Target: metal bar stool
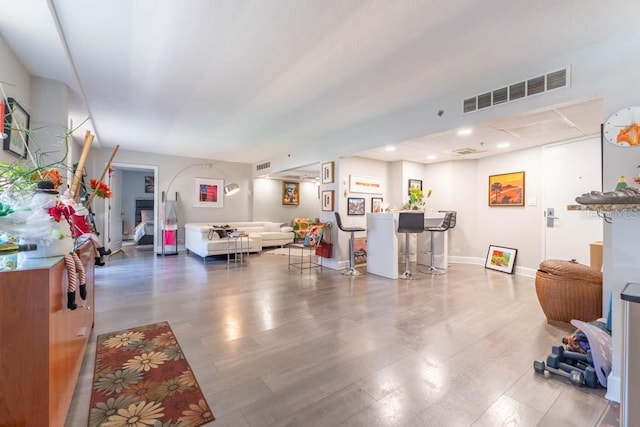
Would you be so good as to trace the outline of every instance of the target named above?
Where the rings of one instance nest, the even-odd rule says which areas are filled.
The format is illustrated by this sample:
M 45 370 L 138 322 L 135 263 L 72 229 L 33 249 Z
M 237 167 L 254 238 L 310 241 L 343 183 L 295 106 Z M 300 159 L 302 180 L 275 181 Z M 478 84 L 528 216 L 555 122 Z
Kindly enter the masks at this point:
M 409 268 L 410 256 L 410 233 L 421 233 L 425 231 L 424 222 L 424 211 L 418 211 L 416 212 L 400 212 L 398 219 L 398 233 L 406 233 L 405 242 L 405 270 L 400 277 L 401 279 L 412 280 L 420 279 L 420 277 L 412 274 Z
M 354 233 L 359 232 L 366 231 L 366 228 L 356 227 L 344 227 L 341 221 L 340 214 L 335 211 L 336 223 L 338 227 L 341 231 L 351 233 L 349 243 L 349 268 L 341 271 L 341 274 L 345 275 L 354 276 L 361 274 L 360 272 L 355 269 L 355 238 Z
M 426 273 L 434 275 L 438 275 L 445 274 L 445 271 L 440 269 L 436 268 L 434 264 L 434 246 L 433 242 L 434 238 L 434 233 L 438 232 L 442 232 L 446 231 L 451 228 L 452 221 L 455 221 L 455 217 L 456 213 L 453 211 L 447 211 L 444 216 L 443 220 L 438 226 L 432 227 L 424 227 L 424 231 L 430 232 L 430 243 L 429 247 L 430 257 L 430 266 Z M 455 225 L 455 222 L 452 223 Z

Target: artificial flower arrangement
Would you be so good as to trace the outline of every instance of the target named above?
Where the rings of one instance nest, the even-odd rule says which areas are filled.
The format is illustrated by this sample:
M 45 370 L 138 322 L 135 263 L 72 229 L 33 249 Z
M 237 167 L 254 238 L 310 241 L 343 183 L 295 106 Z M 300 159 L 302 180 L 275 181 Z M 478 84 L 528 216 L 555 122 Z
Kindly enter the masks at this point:
M 59 246 L 55 241 L 71 237 L 73 209 L 69 203 L 62 203 L 58 194 L 63 185 L 63 175 L 59 170 L 65 170 L 66 166 L 63 161 L 54 163 L 41 167 L 28 168 L 24 166 L 25 161 L 21 160 L 10 164 L 0 161 L 0 227 L 7 235 L 26 241 L 35 241 L 40 243 L 38 247 L 43 246 L 49 247 L 49 252 L 56 251 L 51 246 Z M 112 196 L 111 190 L 107 184 L 97 179 L 91 179 L 89 187 L 96 197 L 107 198 Z M 39 183 L 45 184 L 42 189 L 38 190 Z
M 433 190 L 431 189 L 428 190 L 426 196 L 420 188 L 416 187 L 409 188 L 409 199 L 407 203 L 403 207 L 403 209 L 408 210 L 416 210 L 424 208 L 425 199 L 430 197 Z

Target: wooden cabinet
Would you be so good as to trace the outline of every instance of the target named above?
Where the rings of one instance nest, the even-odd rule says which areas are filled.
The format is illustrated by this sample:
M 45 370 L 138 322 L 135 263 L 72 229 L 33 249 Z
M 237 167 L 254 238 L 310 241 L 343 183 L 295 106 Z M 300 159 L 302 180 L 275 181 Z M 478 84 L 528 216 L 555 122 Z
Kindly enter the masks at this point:
M 76 290 L 77 310 L 66 309 L 67 275 L 62 256 L 28 260 L 16 270 L 0 272 L 0 426 L 37 426 L 42 425 L 63 426 L 74 390 L 94 320 L 94 255 L 92 243 L 86 242 L 77 251 L 87 272 L 87 299 L 83 301 Z

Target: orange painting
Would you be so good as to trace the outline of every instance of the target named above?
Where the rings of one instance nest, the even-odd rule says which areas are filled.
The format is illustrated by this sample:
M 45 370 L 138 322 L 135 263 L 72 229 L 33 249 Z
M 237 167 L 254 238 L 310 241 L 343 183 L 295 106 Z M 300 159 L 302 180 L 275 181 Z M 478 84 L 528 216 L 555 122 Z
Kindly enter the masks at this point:
M 516 172 L 489 176 L 489 206 L 524 206 L 525 188 L 525 172 Z

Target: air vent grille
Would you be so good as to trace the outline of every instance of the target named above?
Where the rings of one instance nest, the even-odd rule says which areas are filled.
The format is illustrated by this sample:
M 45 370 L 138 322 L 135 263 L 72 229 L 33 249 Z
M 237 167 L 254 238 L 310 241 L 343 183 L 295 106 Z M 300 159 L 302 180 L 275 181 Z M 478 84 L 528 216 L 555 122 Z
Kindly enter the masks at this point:
M 503 103 L 508 101 L 508 89 L 509 88 L 506 87 L 499 89 L 493 91 L 493 105 L 495 105 Z
M 256 171 L 262 171 L 271 167 L 269 160 L 268 162 L 261 163 L 256 165 Z
M 461 148 L 463 149 L 453 150 L 452 152 L 453 154 L 460 155 L 467 155 L 480 153 L 481 152 L 473 148 Z
M 551 72 L 509 85 L 508 87 L 504 87 L 472 97 L 463 99 L 463 113 L 467 113 L 502 104 L 530 96 L 540 94 L 550 90 L 566 87 L 569 85 L 569 68 L 567 68 Z
M 526 86 L 525 82 L 520 82 L 515 84 L 514 84 L 509 87 L 509 100 L 511 101 L 522 98 L 526 95 Z

